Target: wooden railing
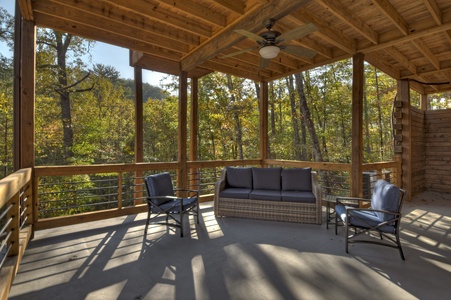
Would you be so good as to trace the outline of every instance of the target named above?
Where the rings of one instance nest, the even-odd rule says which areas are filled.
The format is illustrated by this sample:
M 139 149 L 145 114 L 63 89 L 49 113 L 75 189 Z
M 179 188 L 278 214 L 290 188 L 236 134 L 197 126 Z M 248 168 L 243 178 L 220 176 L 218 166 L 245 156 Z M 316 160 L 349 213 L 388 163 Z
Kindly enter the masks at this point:
M 0 239 L 1 243 L 0 250 L 0 299 L 7 299 L 10 288 L 25 250 L 32 234 L 32 218 L 33 214 L 32 193 L 33 191 L 31 182 L 32 176 L 32 168 L 19 170 L 0 181 Z

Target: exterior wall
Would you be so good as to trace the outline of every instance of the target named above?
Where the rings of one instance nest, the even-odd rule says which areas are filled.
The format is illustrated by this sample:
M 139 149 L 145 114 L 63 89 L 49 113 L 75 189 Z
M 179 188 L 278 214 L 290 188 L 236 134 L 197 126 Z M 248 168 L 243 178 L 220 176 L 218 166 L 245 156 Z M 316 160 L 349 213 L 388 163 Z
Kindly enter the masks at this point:
M 418 108 L 411 107 L 411 127 L 412 163 L 411 161 L 412 166 L 411 170 L 412 174 L 411 178 L 412 196 L 413 196 L 426 190 L 425 182 L 426 162 L 426 140 L 425 117 L 425 111 L 417 109 Z
M 425 165 L 427 165 L 425 172 L 425 189 L 428 191 L 451 193 L 451 174 L 450 170 L 451 164 L 451 110 L 440 110 L 436 111 L 425 111 L 425 142 L 426 158 Z

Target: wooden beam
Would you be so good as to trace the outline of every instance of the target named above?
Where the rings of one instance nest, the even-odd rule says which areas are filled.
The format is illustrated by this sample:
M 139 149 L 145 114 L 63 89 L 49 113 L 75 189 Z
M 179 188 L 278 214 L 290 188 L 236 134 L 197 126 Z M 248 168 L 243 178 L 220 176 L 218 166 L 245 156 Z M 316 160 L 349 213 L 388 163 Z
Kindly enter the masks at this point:
M 139 67 L 134 67 L 134 74 L 135 96 L 135 155 L 134 162 L 137 163 L 143 162 L 143 92 L 142 85 L 142 69 Z M 141 204 L 142 202 L 141 198 L 143 195 L 141 187 L 143 183 L 142 176 L 143 178 L 143 172 L 138 170 L 135 174 L 134 199 L 140 199 L 135 201 L 135 205 Z M 119 172 L 119 176 L 123 175 Z
M 429 11 L 433 18 L 437 24 L 437 25 L 441 25 L 443 22 L 443 17 L 442 12 L 439 6 L 436 1 L 437 0 L 423 0 L 425 5 Z
M 187 72 L 182 71 L 179 77 L 179 88 L 178 123 L 178 161 L 179 167 L 177 170 L 177 180 L 178 188 L 184 189 L 188 188 L 187 171 L 187 114 L 188 92 L 188 81 Z
M 429 106 L 428 95 L 426 94 L 421 94 L 420 109 L 423 110 L 429 110 Z
M 259 106 L 260 110 L 260 159 L 268 159 L 268 121 L 268 81 L 261 81 L 260 84 L 260 100 L 259 98 L 260 104 Z
M 354 30 L 358 32 L 372 42 L 372 43 L 377 44 L 379 39 L 378 33 L 374 30 L 366 23 L 350 11 L 343 5 L 339 2 L 335 0 L 317 0 L 317 2 L 344 22 L 348 25 Z
M 20 76 L 20 117 L 19 115 L 20 129 L 19 135 L 20 141 L 20 149 L 15 149 L 15 153 L 20 152 L 21 157 L 19 167 L 20 169 L 34 166 L 35 162 L 35 98 L 36 50 L 36 28 L 33 22 L 25 19 L 22 21 L 21 34 L 21 47 L 20 61 L 21 65 Z
M 392 24 L 393 24 L 401 31 L 403 35 L 408 35 L 409 33 L 409 25 L 399 13 L 388 0 L 371 0 L 389 20 Z
M 410 88 L 409 84 L 409 80 L 399 80 L 397 87 L 397 99 L 402 102 L 402 123 L 403 127 L 402 132 L 402 187 L 406 192 L 405 197 L 406 201 L 410 201 L 412 194 L 412 138 L 411 117 Z
M 244 15 L 225 28 L 224 28 L 211 38 L 197 48 L 186 55 L 181 62 L 181 68 L 185 71 L 192 69 L 198 66 L 224 51 L 245 38 L 234 32 L 237 29 L 245 29 L 249 31 L 254 32 L 263 27 L 262 22 L 269 16 L 279 19 L 307 4 L 311 0 L 301 0 L 297 1 L 283 0 L 270 2 L 263 6 L 256 6 L 250 10 Z
M 364 54 L 358 53 L 353 56 L 353 72 L 352 95 L 352 138 L 351 183 L 351 197 L 362 197 L 363 179 L 362 173 L 363 155 L 363 105 L 364 83 Z
M 234 12 L 241 15 L 245 13 L 246 4 L 241 1 L 237 0 L 214 0 L 212 1 L 219 5 L 220 5 L 225 8 Z
M 17 3 L 21 13 L 22 17 L 26 20 L 33 21 L 34 19 L 33 13 L 32 4 L 31 5 L 32 0 L 17 0 L 16 4 Z

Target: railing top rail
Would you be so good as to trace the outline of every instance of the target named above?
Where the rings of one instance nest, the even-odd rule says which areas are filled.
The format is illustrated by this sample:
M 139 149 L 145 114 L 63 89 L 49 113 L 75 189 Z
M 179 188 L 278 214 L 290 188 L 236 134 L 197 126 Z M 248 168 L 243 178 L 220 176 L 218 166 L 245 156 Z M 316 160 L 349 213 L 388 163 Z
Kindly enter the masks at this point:
M 32 168 L 26 168 L 17 171 L 14 173 L 0 180 L 0 207 L 3 207 L 15 194 L 19 192 L 24 185 L 31 180 Z

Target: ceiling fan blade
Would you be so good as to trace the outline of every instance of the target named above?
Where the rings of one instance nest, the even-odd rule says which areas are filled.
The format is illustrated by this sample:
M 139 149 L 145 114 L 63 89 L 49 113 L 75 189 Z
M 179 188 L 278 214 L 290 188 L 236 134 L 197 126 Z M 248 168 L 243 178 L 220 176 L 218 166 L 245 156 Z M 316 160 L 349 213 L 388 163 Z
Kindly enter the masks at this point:
M 255 50 L 259 48 L 260 47 L 256 46 L 254 47 L 245 49 L 238 51 L 225 55 L 224 55 L 219 58 L 226 58 L 238 55 L 244 53 Z
M 260 42 L 264 42 L 265 40 L 260 36 L 251 32 L 242 29 L 238 29 L 234 31 L 240 34 L 255 41 Z
M 280 46 L 281 50 L 286 52 L 287 53 L 299 56 L 310 58 L 312 58 L 317 54 L 316 51 L 312 50 L 307 48 L 290 45 L 286 45 L 284 46 Z
M 261 58 L 260 63 L 260 69 L 264 69 L 269 65 L 270 61 L 270 59 L 267 59 Z
M 308 24 L 293 29 L 285 33 L 280 35 L 276 41 L 276 43 L 279 43 L 285 41 L 289 41 L 291 40 L 300 38 L 314 32 L 318 30 L 318 28 L 312 23 L 308 23 Z

